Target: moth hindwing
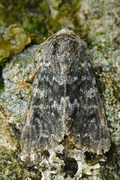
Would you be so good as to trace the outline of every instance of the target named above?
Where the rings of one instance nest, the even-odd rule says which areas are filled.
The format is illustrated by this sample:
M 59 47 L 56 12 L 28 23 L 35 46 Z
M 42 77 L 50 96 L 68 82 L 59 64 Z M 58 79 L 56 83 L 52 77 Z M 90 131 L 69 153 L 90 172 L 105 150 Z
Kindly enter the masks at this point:
M 40 48 L 40 52 L 42 57 L 35 81 L 29 105 L 28 110 L 24 127 L 22 131 L 21 142 L 21 147 L 23 152 L 32 151 L 36 150 L 43 151 L 49 148 L 57 145 L 63 141 L 65 137 L 78 149 L 82 149 L 85 151 L 91 151 L 100 154 L 109 150 L 110 146 L 110 138 L 104 113 L 101 103 L 99 94 L 96 85 L 93 73 L 89 62 L 87 52 L 87 48 L 85 42 L 83 41 L 70 30 L 62 30 L 53 36 L 43 43 L 42 47 Z

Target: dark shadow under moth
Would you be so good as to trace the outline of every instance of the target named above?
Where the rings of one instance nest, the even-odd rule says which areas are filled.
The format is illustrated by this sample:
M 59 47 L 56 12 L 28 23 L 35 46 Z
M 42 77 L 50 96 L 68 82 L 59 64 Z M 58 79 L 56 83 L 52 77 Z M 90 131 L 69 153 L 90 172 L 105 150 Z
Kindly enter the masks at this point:
M 45 41 L 40 49 L 41 57 L 40 66 L 37 73 L 33 89 L 28 108 L 28 112 L 26 117 L 25 124 L 22 131 L 21 140 L 21 148 L 23 153 L 29 152 L 40 151 L 45 151 L 50 147 L 54 147 L 66 140 L 67 144 L 71 144 L 77 149 L 81 149 L 84 151 L 90 151 L 94 153 L 101 154 L 107 152 L 110 148 L 111 143 L 108 129 L 98 90 L 96 87 L 95 79 L 90 65 L 89 60 L 87 53 L 87 49 L 86 45 L 84 41 L 80 40 L 80 38 L 71 31 L 66 29 L 64 29 L 51 37 L 46 41 Z

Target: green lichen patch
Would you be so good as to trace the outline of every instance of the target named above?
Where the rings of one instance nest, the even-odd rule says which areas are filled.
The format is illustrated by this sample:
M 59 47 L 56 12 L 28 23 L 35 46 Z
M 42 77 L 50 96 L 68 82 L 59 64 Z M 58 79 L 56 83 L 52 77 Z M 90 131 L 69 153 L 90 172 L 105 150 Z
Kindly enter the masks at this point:
M 25 32 L 23 27 L 19 25 L 15 24 L 10 26 L 9 27 L 5 32 L 3 35 L 3 38 L 0 39 L 0 65 L 5 61 L 3 60 L 11 55 L 16 54 L 22 51 L 25 47 L 27 45 L 31 42 L 31 39 L 29 35 Z
M 114 90 L 113 92 L 114 86 L 114 82 L 109 80 L 106 84 L 106 86 L 104 94 L 103 93 L 104 97 L 105 107 L 107 119 L 110 124 L 110 128 L 112 141 L 116 144 L 116 145 L 120 143 L 120 103 L 116 98 L 114 94 Z
M 16 54 L 22 51 L 26 45 L 28 45 L 31 41 L 31 39 L 29 35 L 25 32 L 23 27 L 19 25 L 15 24 L 13 25 L 12 25 L 7 29 L 5 37 L 6 40 L 11 43 L 12 47 L 11 48 L 11 53 Z
M 3 61 L 5 61 L 5 57 L 6 58 L 9 57 L 10 53 L 11 45 L 11 43 L 6 41 L 0 37 L 0 63 L 1 65 Z M 4 59 L 4 60 L 3 60 L 3 59 Z

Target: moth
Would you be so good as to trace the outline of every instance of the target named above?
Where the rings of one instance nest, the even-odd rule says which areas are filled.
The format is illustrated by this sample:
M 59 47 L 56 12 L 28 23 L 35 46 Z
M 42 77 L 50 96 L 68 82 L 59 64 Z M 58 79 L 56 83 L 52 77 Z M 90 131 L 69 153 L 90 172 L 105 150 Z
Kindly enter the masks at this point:
M 21 148 L 23 153 L 29 152 L 40 151 L 44 151 L 51 147 L 54 147 L 61 143 L 67 139 L 68 144 L 72 144 L 76 149 L 81 149 L 84 151 L 90 151 L 94 153 L 101 154 L 107 152 L 110 148 L 110 137 L 104 112 L 101 102 L 99 94 L 92 69 L 90 65 L 88 56 L 86 43 L 79 38 L 72 30 L 64 29 L 55 34 L 42 44 L 40 51 L 41 57 L 40 66 L 37 73 L 28 108 L 28 110 L 21 136 Z

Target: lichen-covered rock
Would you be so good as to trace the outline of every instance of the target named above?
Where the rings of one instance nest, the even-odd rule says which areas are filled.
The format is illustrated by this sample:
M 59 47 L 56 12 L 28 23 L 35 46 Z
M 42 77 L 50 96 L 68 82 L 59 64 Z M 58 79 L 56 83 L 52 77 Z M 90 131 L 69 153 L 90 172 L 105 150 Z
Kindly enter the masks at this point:
M 93 165 L 98 164 L 100 167 L 94 167 L 93 174 L 87 175 L 86 169 L 82 173 L 80 179 L 101 179 L 105 180 L 110 179 L 119 179 L 120 171 L 119 173 L 120 165 L 120 123 L 120 79 L 120 74 L 119 53 L 120 49 L 119 20 L 120 15 L 119 6 L 119 0 L 111 0 L 105 1 L 101 0 L 97 1 L 93 0 L 75 1 L 70 1 L 69 5 L 67 1 L 60 1 L 52 4 L 51 12 L 49 11 L 48 0 L 41 1 L 39 5 L 37 3 L 37 10 L 35 5 L 28 2 L 25 7 L 25 11 L 22 4 L 18 0 L 16 6 L 10 4 L 12 1 L 9 2 L 9 7 L 3 0 L 0 4 L 0 13 L 1 21 L 6 27 L 10 24 L 16 23 L 14 17 L 17 17 L 17 23 L 23 23 L 22 26 L 30 32 L 39 34 L 39 39 L 37 35 L 37 43 L 46 36 L 60 29 L 60 27 L 70 27 L 81 37 L 85 40 L 88 45 L 88 49 L 90 50 L 91 64 L 93 69 L 96 74 L 97 86 L 100 92 L 102 103 L 104 107 L 109 129 L 112 139 L 112 147 L 109 152 L 101 157 L 94 157 L 94 154 L 83 155 L 86 164 L 83 163 L 83 169 L 89 165 L 88 172 L 89 173 L 89 168 L 93 168 Z M 24 125 L 24 119 L 27 109 L 28 101 L 32 87 L 32 84 L 26 82 L 27 78 L 31 77 L 35 69 L 33 65 L 33 59 L 36 49 L 40 46 L 31 46 L 33 47 L 26 48 L 26 50 L 10 59 L 9 63 L 7 63 L 3 70 L 2 74 L 4 79 L 4 89 L 0 89 L 0 104 L 2 108 L 1 122 L 2 133 L 5 132 L 4 139 L 0 145 L 0 162 L 1 166 L 0 171 L 0 179 L 28 179 L 41 178 L 41 171 L 38 166 L 34 167 L 28 160 L 26 164 L 19 159 L 20 152 L 15 150 L 19 142 L 13 133 L 18 129 L 20 130 L 20 124 Z M 76 152 L 72 154 L 71 153 L 69 158 L 65 158 L 64 152 L 60 155 L 59 160 L 61 166 L 63 171 L 61 172 L 61 167 L 58 170 L 58 174 L 52 175 L 53 179 L 68 179 L 72 178 L 78 168 L 76 161 L 73 160 Z M 44 173 L 44 178 L 55 169 L 47 170 L 43 163 L 42 169 L 42 173 Z M 49 154 L 46 151 L 45 157 L 47 165 L 48 165 Z M 32 14 L 30 9 L 30 17 L 27 4 L 32 8 Z M 53 156 L 58 158 L 58 150 Z M 9 12 L 8 21 L 7 21 L 6 12 Z M 21 16 L 21 10 L 26 13 Z M 54 18 L 50 16 L 53 9 L 53 14 Z M 4 117 L 7 117 L 5 123 L 4 122 Z M 13 125 L 9 127 L 9 122 Z M 9 149 L 13 147 L 13 151 Z M 9 143 L 14 143 L 9 146 Z M 2 25 L 0 30 L 2 32 Z M 65 164 L 63 164 L 63 158 L 64 160 Z M 2 14 L 5 9 L 4 15 Z M 8 146 L 4 147 L 7 143 Z M 6 55 L 9 52 L 5 52 Z M 62 146 L 60 151 L 62 152 Z

